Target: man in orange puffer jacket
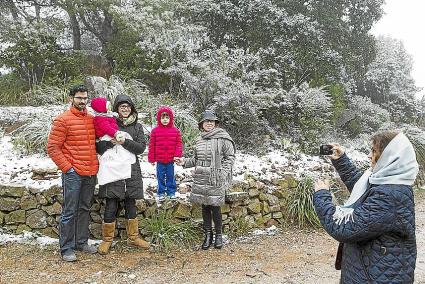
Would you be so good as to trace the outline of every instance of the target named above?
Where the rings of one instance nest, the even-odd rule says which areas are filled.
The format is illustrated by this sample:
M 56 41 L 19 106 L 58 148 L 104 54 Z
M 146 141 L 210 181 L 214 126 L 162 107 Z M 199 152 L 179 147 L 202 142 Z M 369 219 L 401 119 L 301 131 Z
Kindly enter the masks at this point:
M 96 253 L 98 249 L 88 244 L 89 230 L 88 230 L 90 219 L 89 211 L 92 203 L 96 181 L 96 176 L 98 169 L 98 163 L 95 145 L 95 131 L 93 123 L 93 117 L 87 111 L 86 106 L 88 102 L 88 90 L 83 84 L 70 89 L 69 97 L 71 104 L 71 108 L 60 115 L 54 121 L 48 139 L 47 150 L 50 157 L 62 172 L 62 183 L 64 200 L 63 202 L 60 223 L 60 235 L 59 240 L 62 259 L 69 262 L 77 260 L 74 250 L 79 250 L 88 253 Z

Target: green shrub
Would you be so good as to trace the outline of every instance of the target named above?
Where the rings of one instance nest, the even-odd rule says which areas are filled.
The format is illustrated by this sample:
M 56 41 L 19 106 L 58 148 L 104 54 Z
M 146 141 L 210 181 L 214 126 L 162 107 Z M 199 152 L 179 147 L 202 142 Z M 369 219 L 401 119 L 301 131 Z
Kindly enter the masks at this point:
M 28 91 L 28 87 L 25 81 L 21 80 L 15 73 L 9 73 L 4 75 L 0 76 L 0 105 L 21 105 L 25 104 L 27 100 L 27 96 L 24 94 Z
M 305 177 L 299 182 L 297 188 L 289 192 L 286 202 L 286 208 L 287 214 L 291 222 L 297 224 L 299 228 L 305 227 L 309 225 L 316 227 L 320 227 L 320 222 L 314 208 L 313 203 L 313 179 L 310 177 Z
M 68 91 L 70 86 L 66 85 L 56 86 L 50 86 L 42 84 L 40 85 L 34 86 L 29 95 L 27 104 L 33 106 L 52 105 L 56 105 L 65 104 L 68 100 Z
M 53 119 L 49 114 L 41 115 L 23 125 L 12 132 L 12 143 L 18 148 L 22 150 L 27 154 L 42 153 L 46 152 L 47 141 Z
M 332 83 L 328 88 L 329 94 L 331 95 L 332 99 L 332 112 L 331 121 L 334 123 L 341 117 L 345 110 L 347 106 L 347 104 L 344 97 L 344 91 L 343 87 L 339 84 Z
M 201 237 L 201 231 L 197 225 L 192 220 L 184 221 L 175 220 L 169 211 L 159 209 L 152 217 L 142 221 L 142 224 L 148 235 L 151 236 L 151 242 L 157 251 L 164 251 L 166 252 L 173 248 L 190 248 L 200 243 Z
M 181 132 L 185 155 L 191 156 L 193 153 L 196 139 L 200 133 L 197 127 L 197 122 L 195 118 L 191 114 L 186 111 L 176 111 L 175 121 L 174 122 L 176 127 L 180 129 Z
M 229 223 L 229 230 L 228 232 L 231 237 L 235 238 L 248 234 L 252 227 L 249 221 L 244 218 L 246 217 L 242 216 L 238 216 Z

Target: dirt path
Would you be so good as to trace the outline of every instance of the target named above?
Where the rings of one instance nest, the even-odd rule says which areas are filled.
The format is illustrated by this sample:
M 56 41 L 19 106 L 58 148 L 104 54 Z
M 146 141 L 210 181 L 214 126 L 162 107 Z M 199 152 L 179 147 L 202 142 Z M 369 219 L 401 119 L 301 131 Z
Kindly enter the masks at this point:
M 328 284 L 338 283 L 339 272 L 334 270 L 333 264 L 337 243 L 323 232 L 311 231 L 290 231 L 271 236 L 254 237 L 247 240 L 229 243 L 223 250 L 212 249 L 208 251 L 184 251 L 174 252 L 169 255 L 149 252 L 137 251 L 126 248 L 114 251 L 106 256 L 78 254 L 79 261 L 75 263 L 65 263 L 60 260 L 57 251 L 54 247 L 43 249 L 33 246 L 12 244 L 0 248 L 0 283 L 324 283 Z M 415 273 L 416 283 L 425 283 L 425 214 L 425 202 L 422 198 L 416 208 L 418 251 L 417 267 Z

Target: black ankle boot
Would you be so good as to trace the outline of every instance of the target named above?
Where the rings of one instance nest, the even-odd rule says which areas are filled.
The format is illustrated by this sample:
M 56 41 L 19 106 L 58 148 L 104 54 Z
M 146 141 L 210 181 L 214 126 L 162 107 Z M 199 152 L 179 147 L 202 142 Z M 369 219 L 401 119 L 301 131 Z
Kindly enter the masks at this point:
M 222 234 L 220 233 L 216 233 L 215 237 L 214 248 L 219 249 L 221 249 L 223 246 Z
M 202 249 L 204 250 L 208 250 L 211 245 L 213 241 L 213 233 L 211 229 L 205 229 L 205 237 L 202 245 Z

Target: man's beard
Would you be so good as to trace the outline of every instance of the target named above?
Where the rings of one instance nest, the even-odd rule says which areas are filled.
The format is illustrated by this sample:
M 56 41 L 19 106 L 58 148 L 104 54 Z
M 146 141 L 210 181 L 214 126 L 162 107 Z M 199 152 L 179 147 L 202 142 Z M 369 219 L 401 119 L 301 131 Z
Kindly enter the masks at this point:
M 86 105 L 87 104 L 74 104 L 74 108 L 75 106 L 79 111 L 80 109 L 80 111 L 85 109 Z

